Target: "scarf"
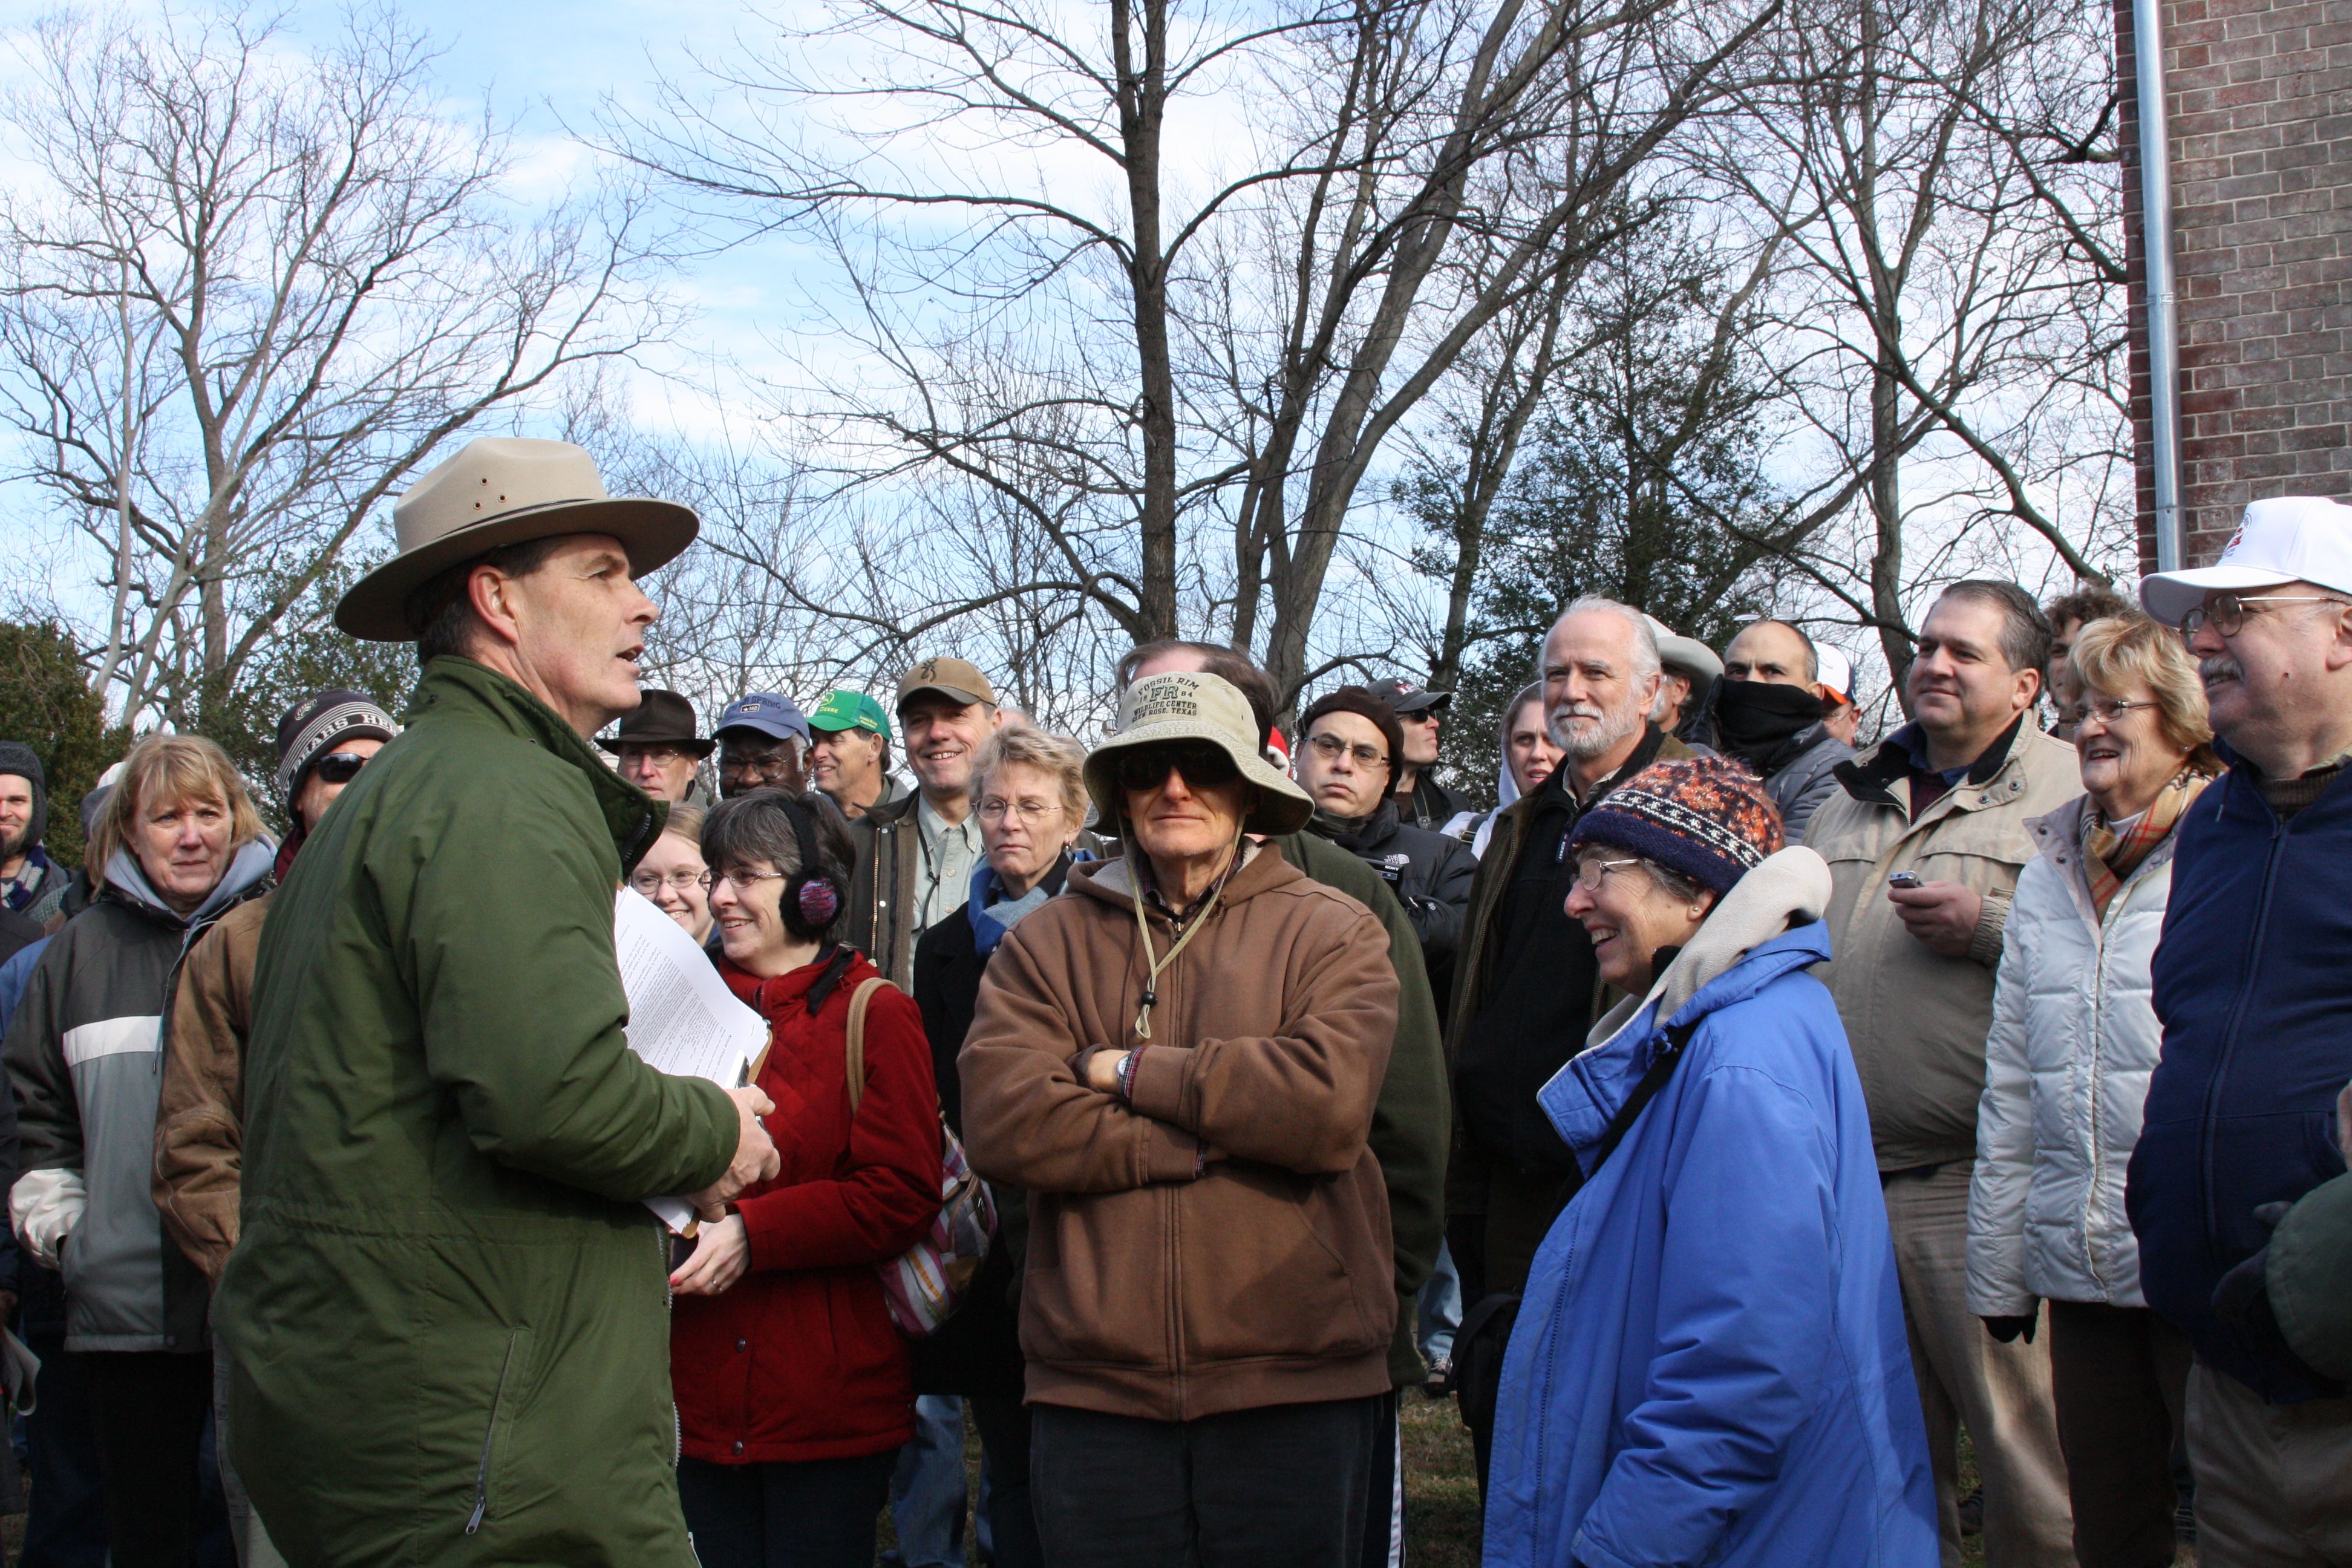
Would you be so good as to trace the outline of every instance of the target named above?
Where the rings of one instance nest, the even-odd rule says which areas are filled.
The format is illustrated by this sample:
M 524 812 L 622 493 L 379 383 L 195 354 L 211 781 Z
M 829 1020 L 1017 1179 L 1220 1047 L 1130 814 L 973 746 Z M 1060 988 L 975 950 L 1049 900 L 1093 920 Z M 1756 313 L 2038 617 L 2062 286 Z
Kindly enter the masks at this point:
M 2171 835 L 2179 818 L 2210 782 L 2209 778 L 2186 766 L 2168 782 L 2129 829 L 2118 835 L 2095 803 L 2085 799 L 2080 839 L 2094 908 L 2103 921 L 2109 905 L 2128 877 Z
M 1393 800 L 1386 800 L 1371 813 L 1362 817 L 1344 817 L 1317 807 L 1309 825 L 1310 830 L 1339 847 L 1360 854 L 1368 845 L 1385 843 L 1395 832 L 1399 813 Z
M 1065 853 L 1071 857 L 1049 871 L 1028 893 L 1017 899 L 1006 899 L 1003 881 L 984 857 L 975 868 L 970 882 L 970 897 L 965 912 L 974 936 L 976 952 L 982 960 L 989 958 L 1013 926 L 1055 896 L 1068 864 L 1074 859 L 1089 858 L 1083 851 Z
M 1721 749 L 1747 762 L 1759 773 L 1782 745 L 1822 720 L 1822 701 L 1810 688 L 1748 680 L 1721 682 L 1716 692 L 1716 721 Z
M 37 843 L 25 852 L 25 863 L 16 879 L 0 883 L 0 900 L 7 909 L 20 912 L 31 905 L 47 888 L 49 874 L 56 865 L 47 855 L 43 847 Z

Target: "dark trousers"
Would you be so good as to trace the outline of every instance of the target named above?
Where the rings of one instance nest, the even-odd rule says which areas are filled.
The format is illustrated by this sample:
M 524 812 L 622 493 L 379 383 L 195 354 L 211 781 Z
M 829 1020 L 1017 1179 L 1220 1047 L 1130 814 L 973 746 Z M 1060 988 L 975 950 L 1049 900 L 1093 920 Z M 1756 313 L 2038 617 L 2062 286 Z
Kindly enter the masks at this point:
M 65 1350 L 62 1332 L 26 1335 L 27 1345 L 41 1361 L 36 1409 L 25 1417 L 28 1446 L 29 1509 L 18 1568 L 105 1568 L 108 1550 L 105 1497 L 84 1357 Z
M 1031 1477 L 1032 1437 L 1030 1414 L 1018 1397 L 969 1396 L 965 1401 L 982 1444 L 984 1497 L 991 1552 L 995 1568 L 1044 1568 L 1045 1560 L 1034 1510 Z
M 1401 1416 L 1399 1391 L 1393 1390 L 1381 1400 L 1382 1408 L 1367 1495 L 1367 1516 L 1360 1561 L 1362 1568 L 1400 1568 L 1403 1561 L 1403 1502 L 1401 1468 Z
M 1386 1398 L 1376 1397 L 1265 1407 L 1177 1422 L 1162 1422 L 1049 1405 L 1032 1406 L 1032 1473 L 1040 1536 L 1052 1568 L 1360 1568 L 1370 1485 L 1377 1447 L 1393 1440 L 1393 1428 L 1381 1426 Z
M 898 1450 L 889 1449 L 875 1455 L 828 1460 L 723 1465 L 685 1458 L 677 1468 L 684 1516 L 700 1568 L 870 1568 L 875 1557 L 877 1521 L 887 1497 Z
M 2060 1445 L 2067 1468 L 2075 1552 L 2082 1568 L 2169 1568 L 2175 1558 L 2176 1486 L 2169 1459 L 2181 1426 L 2191 1352 L 2186 1337 L 2150 1310 L 2052 1300 L 2049 1303 L 2053 1384 Z
M 106 1516 L 113 1568 L 190 1568 L 195 1562 L 203 1493 L 201 1447 L 211 1405 L 212 1371 L 210 1353 L 89 1352 L 80 1356 L 89 1375 L 90 1407 L 106 1496 Z

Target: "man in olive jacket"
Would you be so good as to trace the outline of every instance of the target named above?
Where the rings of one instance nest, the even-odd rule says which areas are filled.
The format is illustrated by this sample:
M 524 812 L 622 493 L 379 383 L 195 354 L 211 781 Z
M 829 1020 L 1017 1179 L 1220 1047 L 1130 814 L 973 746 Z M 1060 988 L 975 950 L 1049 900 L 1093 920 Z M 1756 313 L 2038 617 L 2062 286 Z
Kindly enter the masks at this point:
M 674 1482 L 665 1233 L 637 1200 L 672 1193 L 719 1205 L 776 1164 L 756 1119 L 765 1097 L 657 1073 L 629 1053 L 612 934 L 618 880 L 658 832 L 665 810 L 604 766 L 584 740 L 635 704 L 635 664 L 654 609 L 632 581 L 691 541 L 693 514 L 656 501 L 608 500 L 586 454 L 562 442 L 478 440 L 416 484 L 394 513 L 403 552 L 345 596 L 337 621 L 363 638 L 417 637 L 425 669 L 404 733 L 373 760 L 322 823 L 276 896 L 257 955 L 247 1061 L 242 1235 L 219 1286 L 215 1321 L 236 1357 L 230 1400 L 236 1463 L 280 1549 L 299 1564 L 618 1564 L 693 1568 Z

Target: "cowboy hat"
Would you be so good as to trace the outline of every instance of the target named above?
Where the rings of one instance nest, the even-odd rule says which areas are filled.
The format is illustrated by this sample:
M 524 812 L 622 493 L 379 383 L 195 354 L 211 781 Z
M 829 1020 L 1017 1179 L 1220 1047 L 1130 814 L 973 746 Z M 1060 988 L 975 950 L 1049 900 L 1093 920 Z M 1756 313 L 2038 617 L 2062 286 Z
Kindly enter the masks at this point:
M 1315 812 L 1312 800 L 1301 787 L 1269 763 L 1257 744 L 1257 724 L 1246 698 L 1227 680 L 1206 672 L 1171 672 L 1138 679 L 1120 699 L 1116 732 L 1095 749 L 1085 763 L 1084 780 L 1102 823 L 1117 822 L 1124 813 L 1124 797 L 1115 776 L 1121 752 L 1188 741 L 1208 742 L 1225 753 L 1258 796 L 1243 825 L 1244 831 L 1266 835 L 1287 834 L 1304 828 Z
M 609 497 L 590 455 L 571 442 L 516 437 L 478 437 L 420 479 L 394 506 L 394 521 L 400 553 L 354 584 L 337 605 L 336 624 L 352 637 L 374 641 L 412 641 L 422 629 L 409 623 L 409 596 L 440 572 L 501 547 L 569 534 L 606 534 L 622 542 L 633 575 L 641 577 L 674 559 L 694 540 L 699 524 L 691 509 L 651 499 Z

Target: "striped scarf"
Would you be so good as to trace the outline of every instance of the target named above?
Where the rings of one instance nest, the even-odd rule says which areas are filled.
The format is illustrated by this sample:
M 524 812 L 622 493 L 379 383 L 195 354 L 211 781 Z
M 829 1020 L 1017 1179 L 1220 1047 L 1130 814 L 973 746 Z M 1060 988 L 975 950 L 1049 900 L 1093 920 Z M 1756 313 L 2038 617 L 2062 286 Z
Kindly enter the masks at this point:
M 2097 915 L 2103 921 L 2111 901 L 2135 869 L 2172 833 L 2181 815 L 2210 781 L 2207 776 L 2185 767 L 2158 792 L 2154 801 L 2127 831 L 2118 836 L 2095 804 L 2086 800 L 2082 823 L 2081 842 L 2092 900 Z

